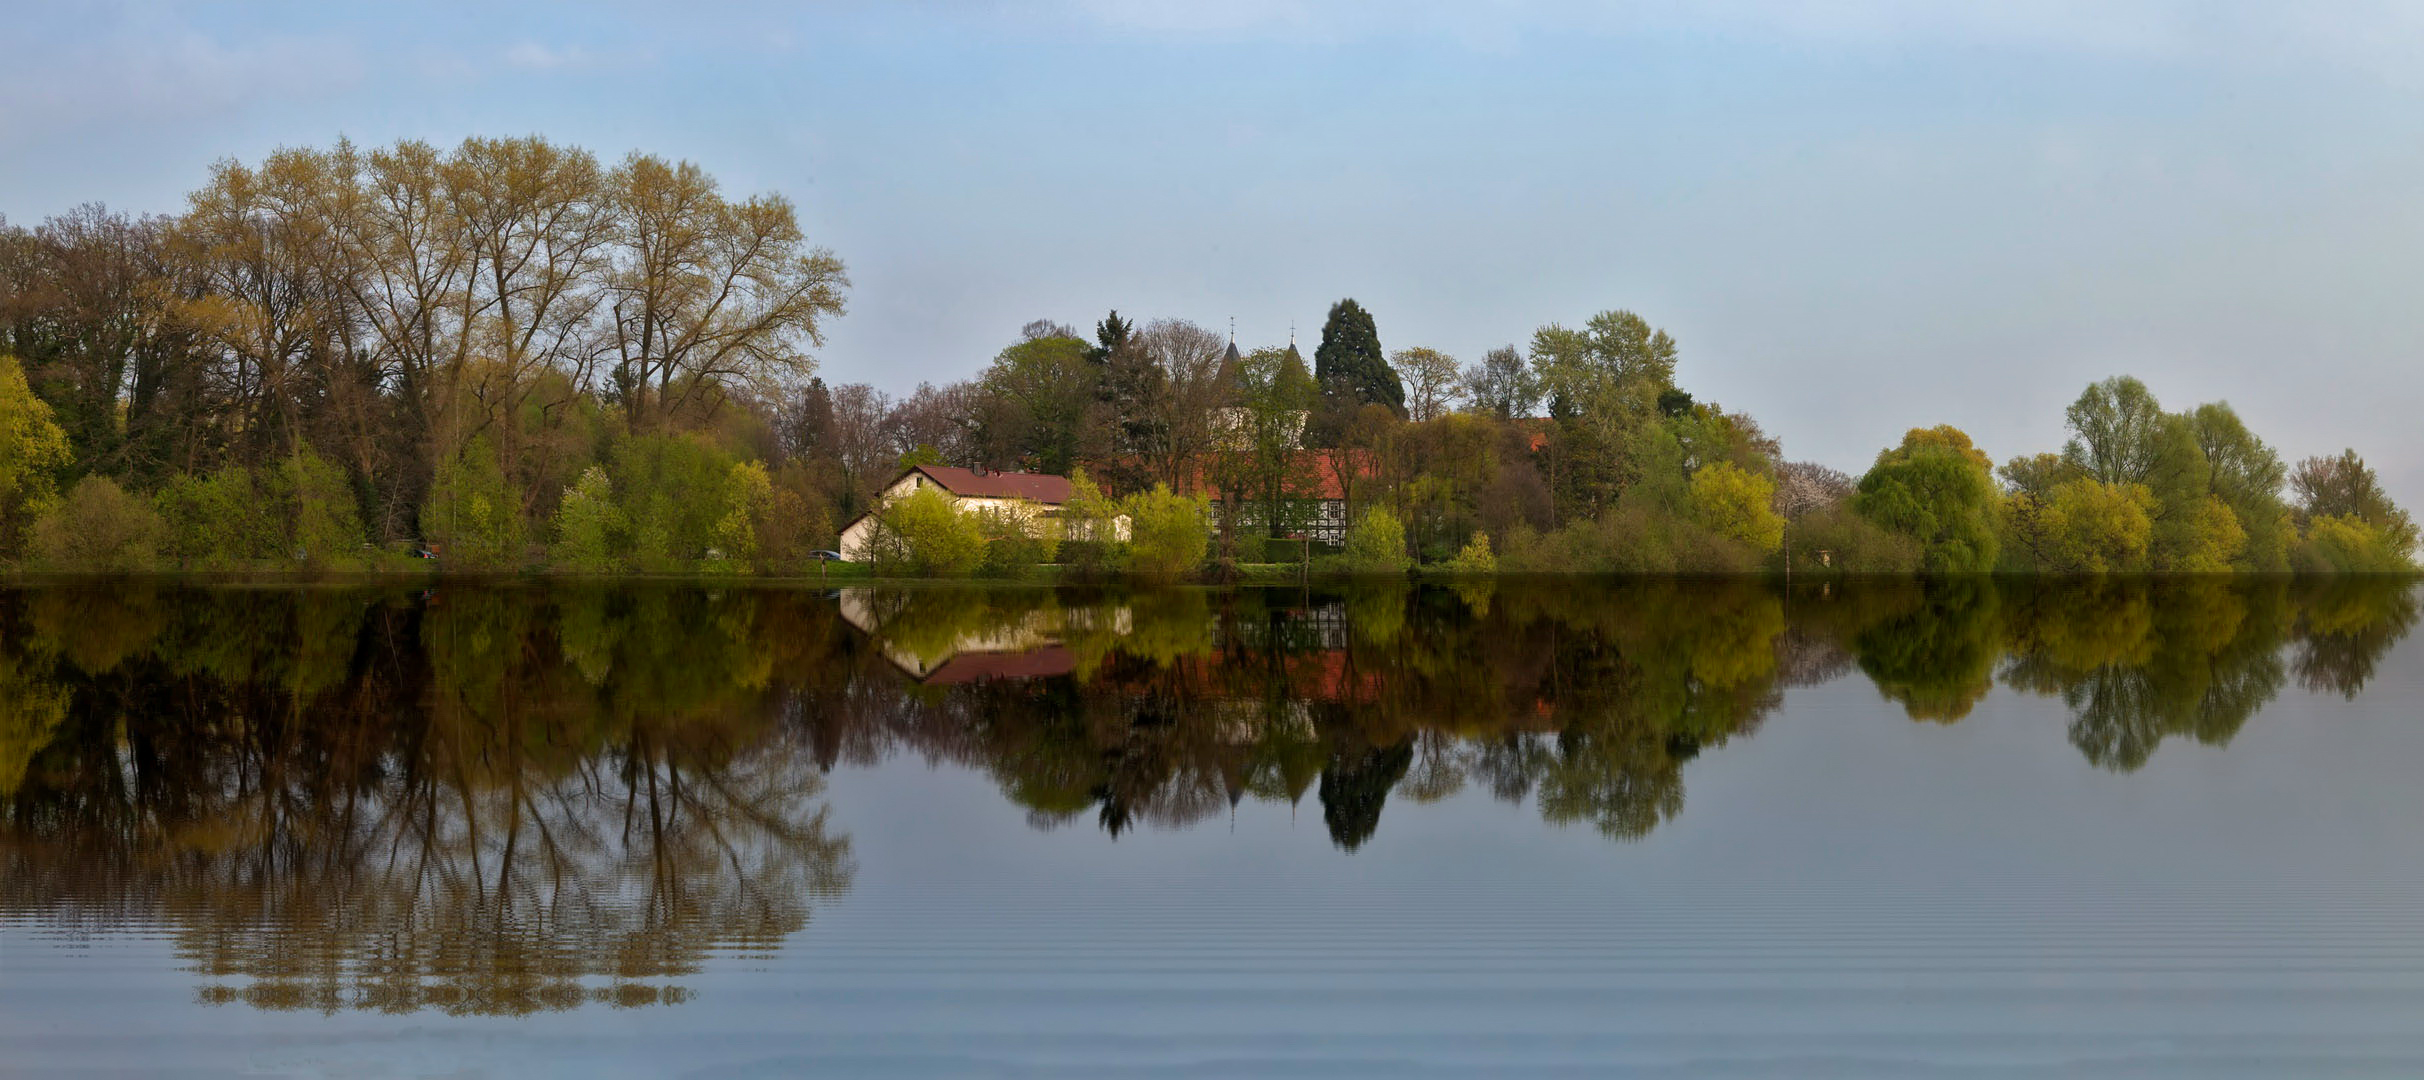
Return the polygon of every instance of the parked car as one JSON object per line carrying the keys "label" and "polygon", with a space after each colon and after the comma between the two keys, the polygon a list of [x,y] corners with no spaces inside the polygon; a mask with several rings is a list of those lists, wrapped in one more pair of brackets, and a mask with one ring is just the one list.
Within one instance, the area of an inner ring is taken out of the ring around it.
{"label": "parked car", "polygon": [[808,552],[808,558],[815,561],[833,562],[844,561],[844,557],[837,551],[820,549]]}

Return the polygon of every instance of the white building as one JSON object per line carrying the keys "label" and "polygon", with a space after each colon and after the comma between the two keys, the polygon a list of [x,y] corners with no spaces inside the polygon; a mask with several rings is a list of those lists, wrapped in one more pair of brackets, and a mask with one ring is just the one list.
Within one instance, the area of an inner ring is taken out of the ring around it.
{"label": "white building", "polygon": [[[1074,488],[1068,478],[1054,475],[941,466],[916,466],[905,471],[877,495],[877,508],[931,485],[951,496],[957,511],[970,514],[987,510],[1023,517],[1041,535],[1064,539],[1058,519]],[[870,561],[877,525],[875,509],[853,518],[841,531],[838,551],[847,561]],[[1120,540],[1127,539],[1127,520],[1123,515],[1114,522]]]}

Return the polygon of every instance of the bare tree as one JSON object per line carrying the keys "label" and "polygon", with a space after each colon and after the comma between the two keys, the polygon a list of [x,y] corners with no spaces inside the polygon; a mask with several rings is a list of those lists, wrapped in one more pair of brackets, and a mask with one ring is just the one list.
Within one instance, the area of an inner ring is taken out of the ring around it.
{"label": "bare tree", "polygon": [[1225,339],[1214,331],[1184,320],[1162,319],[1148,324],[1137,336],[1139,347],[1162,375],[1153,428],[1158,440],[1148,454],[1155,477],[1182,491],[1193,483],[1196,463],[1215,443],[1219,411],[1229,403],[1229,390],[1221,379],[1221,362],[1225,352]]}
{"label": "bare tree", "polygon": [[1412,347],[1392,353],[1390,360],[1404,387],[1407,412],[1410,419],[1419,422],[1434,419],[1450,411],[1458,394],[1459,371],[1455,359],[1446,353],[1426,347]]}

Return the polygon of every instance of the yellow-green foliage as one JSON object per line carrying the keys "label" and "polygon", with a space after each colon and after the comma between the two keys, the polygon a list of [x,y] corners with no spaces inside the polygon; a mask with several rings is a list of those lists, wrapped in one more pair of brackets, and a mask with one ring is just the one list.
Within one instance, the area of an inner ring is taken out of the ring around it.
{"label": "yellow-green foliage", "polygon": [[480,438],[439,466],[421,516],[422,537],[437,548],[450,567],[469,569],[504,569],[520,564],[528,537],[518,493],[513,490],[501,468],[492,445]]}
{"label": "yellow-green foliage", "polygon": [[975,516],[959,512],[952,497],[938,487],[922,486],[909,495],[892,500],[877,512],[875,532],[871,546],[877,573],[922,576],[964,576],[977,568],[984,556],[985,538]]}
{"label": "yellow-green foliage", "polygon": [[2056,484],[2043,498],[2025,493],[2013,495],[2005,509],[2006,532],[2034,565],[2021,568],[2053,573],[2104,573],[2146,570],[2155,501],[2150,489],[2141,484],[2111,484],[2083,477]]}
{"label": "yellow-green foliage", "polygon": [[1761,555],[1775,551],[1781,546],[1785,522],[1772,508],[1775,484],[1768,477],[1746,470],[1730,462],[1720,461],[1702,467],[1691,476],[1690,496],[1694,512],[1703,528],[1745,544]]}
{"label": "yellow-green foliage", "polygon": [[86,572],[125,572],[149,569],[155,565],[166,530],[160,518],[148,502],[130,495],[107,477],[92,476],[78,482],[50,513],[35,523],[30,546],[35,563],[47,569]]}
{"label": "yellow-green foliage", "polygon": [[711,569],[727,572],[744,572],[759,560],[761,552],[760,538],[776,501],[771,478],[762,463],[754,461],[736,462],[730,469],[724,492],[725,512],[716,524],[714,549],[721,557],[712,563]]}
{"label": "yellow-green foliage", "polygon": [[985,576],[1011,578],[1027,576],[1037,567],[1051,561],[1057,545],[1028,515],[1009,510],[986,508],[972,514],[984,541],[984,553],[979,568]]}
{"label": "yellow-green foliage", "polygon": [[556,544],[550,553],[555,564],[566,570],[593,573],[609,571],[621,564],[620,550],[626,522],[616,503],[611,479],[603,468],[593,465],[584,470],[575,484],[564,491],[555,519]]}
{"label": "yellow-green foliage", "polygon": [[1498,561],[1492,548],[1489,535],[1485,532],[1476,532],[1455,557],[1443,567],[1450,574],[1479,576],[1497,573]]}
{"label": "yellow-green foliage", "polygon": [[611,478],[628,531],[627,554],[642,570],[674,570],[692,566],[718,544],[720,527],[730,508],[724,496],[731,477],[732,459],[697,436],[647,435],[625,439],[613,452]]}
{"label": "yellow-green foliage", "polygon": [[1376,505],[1365,510],[1348,532],[1340,562],[1348,573],[1360,575],[1403,574],[1412,562],[1406,548],[1405,530],[1395,515],[1384,506]]}
{"label": "yellow-green foliage", "polygon": [[2411,571],[2414,565],[2394,532],[2368,522],[2355,515],[2330,515],[2313,518],[2293,553],[2294,568],[2303,573],[2390,573]]}
{"label": "yellow-green foliage", "polygon": [[198,570],[334,568],[359,564],[365,533],[345,475],[306,446],[292,455],[256,469],[232,465],[207,475],[181,475],[173,479],[153,500],[167,531],[166,552],[180,568]]}
{"label": "yellow-green foliage", "polygon": [[1206,502],[1200,498],[1179,495],[1159,483],[1152,490],[1132,496],[1125,504],[1130,519],[1129,570],[1142,577],[1169,580],[1192,571],[1202,564],[1210,543]]}
{"label": "yellow-green foliage", "polygon": [[17,360],[0,355],[0,558],[9,558],[18,551],[27,529],[56,503],[58,473],[71,462],[71,454],[65,432],[55,423],[51,407],[33,393]]}
{"label": "yellow-green foliage", "polygon": [[2217,496],[2208,495],[2174,510],[2181,518],[2170,534],[2171,542],[2154,561],[2154,569],[2170,573],[2222,573],[2230,571],[2247,546],[2248,533],[2230,507]]}

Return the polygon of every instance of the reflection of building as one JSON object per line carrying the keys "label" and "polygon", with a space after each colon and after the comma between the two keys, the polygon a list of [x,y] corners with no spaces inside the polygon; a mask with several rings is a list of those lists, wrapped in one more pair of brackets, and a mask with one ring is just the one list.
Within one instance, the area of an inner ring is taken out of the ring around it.
{"label": "reflection of building", "polygon": [[[850,561],[868,561],[877,530],[876,514],[884,505],[931,486],[952,497],[954,507],[962,513],[991,512],[1015,516],[1034,524],[1055,521],[1073,493],[1070,479],[1055,475],[933,465],[910,467],[878,494],[874,510],[863,513],[845,525],[840,535],[840,554]],[[1125,539],[1124,516],[1115,526]]]}
{"label": "reflection of building", "polygon": [[1059,609],[1041,608],[998,618],[988,608],[976,608],[979,618],[925,624],[916,610],[890,606],[902,602],[903,596],[864,588],[843,589],[839,598],[839,615],[853,627],[876,641],[880,655],[910,678],[928,684],[956,684],[996,678],[1031,678],[1067,674],[1075,670],[1075,656],[1060,640],[1070,621]]}

